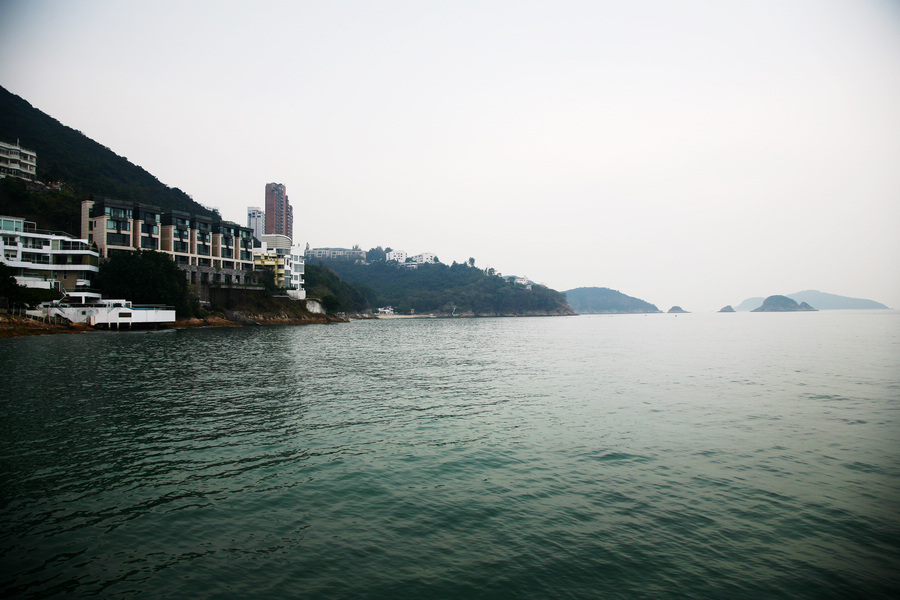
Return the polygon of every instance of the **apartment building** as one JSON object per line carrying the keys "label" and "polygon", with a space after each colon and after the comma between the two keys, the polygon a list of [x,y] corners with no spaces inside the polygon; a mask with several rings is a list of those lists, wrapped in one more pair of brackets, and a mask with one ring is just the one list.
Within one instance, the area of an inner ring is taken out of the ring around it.
{"label": "apartment building", "polygon": [[37,157],[35,152],[21,147],[18,143],[14,144],[0,141],[0,178],[9,176],[34,181],[36,178],[36,169]]}
{"label": "apartment building", "polygon": [[100,257],[108,257],[116,252],[133,251],[137,249],[154,250],[166,253],[187,272],[190,283],[224,282],[248,283],[247,271],[253,270],[253,237],[251,229],[234,223],[174,210],[165,211],[159,208],[134,202],[101,198],[82,201],[82,236],[90,243],[95,245]]}
{"label": "apartment building", "polygon": [[306,299],[306,293],[303,288],[305,269],[304,251],[302,246],[284,246],[280,243],[287,239],[285,236],[273,235],[265,235],[261,245],[253,248],[254,267],[258,270],[268,270],[273,272],[276,286],[287,288],[287,295],[296,300]]}
{"label": "apartment building", "polygon": [[248,207],[248,221],[247,225],[252,231],[254,237],[259,240],[262,240],[262,237],[265,233],[265,213],[260,207]]}
{"label": "apartment building", "polygon": [[99,253],[91,248],[87,239],[77,239],[67,234],[36,229],[36,223],[16,217],[2,216],[0,220],[0,260],[14,270],[14,275],[18,284],[36,288],[50,289],[99,297],[98,293],[88,291],[99,268]]}
{"label": "apartment building", "polygon": [[307,249],[305,254],[307,259],[328,260],[364,261],[366,257],[366,252],[356,247],[352,249],[340,248],[317,248]]}
{"label": "apartment building", "polygon": [[293,213],[286,190],[286,186],[278,183],[268,183],[265,187],[265,234],[278,234],[293,238]]}

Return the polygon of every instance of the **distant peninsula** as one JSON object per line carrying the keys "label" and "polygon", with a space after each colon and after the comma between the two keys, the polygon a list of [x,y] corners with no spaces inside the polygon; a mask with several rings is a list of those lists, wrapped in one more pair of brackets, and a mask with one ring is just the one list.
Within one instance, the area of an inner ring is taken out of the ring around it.
{"label": "distant peninsula", "polygon": [[763,302],[762,305],[750,312],[783,312],[806,311],[815,311],[817,310],[805,302],[798,303],[794,300],[786,296],[780,295],[775,295],[767,297]]}
{"label": "distant peninsula", "polygon": [[[860,310],[879,309],[890,309],[885,305],[872,300],[849,297],[826,293],[814,290],[808,290],[785,295],[789,298],[799,303],[804,302],[815,307],[819,310],[829,310],[852,309]],[[735,307],[739,311],[751,311],[760,306],[764,301],[764,297],[753,297],[745,300]]]}
{"label": "distant peninsula", "polygon": [[580,314],[633,314],[660,313],[663,312],[654,305],[639,299],[624,294],[618,291],[602,287],[581,287],[564,292],[568,303],[572,310]]}

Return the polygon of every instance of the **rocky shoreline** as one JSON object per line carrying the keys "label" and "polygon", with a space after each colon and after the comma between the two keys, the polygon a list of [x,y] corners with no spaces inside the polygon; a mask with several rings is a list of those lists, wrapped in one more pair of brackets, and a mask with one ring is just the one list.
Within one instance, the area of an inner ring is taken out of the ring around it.
{"label": "rocky shoreline", "polygon": [[[179,329],[213,327],[230,327],[322,324],[347,322],[348,318],[331,315],[313,314],[306,316],[291,315],[284,313],[250,314],[229,311],[221,313],[213,313],[200,318],[179,319],[174,323],[161,325],[156,329]],[[101,331],[86,324],[74,323],[54,324],[30,318],[0,313],[0,338],[6,338],[39,335],[85,333]]]}
{"label": "rocky shoreline", "polygon": [[[344,323],[354,320],[383,319],[403,319],[456,318],[562,316],[571,316],[575,314],[547,313],[512,314],[508,315],[477,315],[469,313],[456,315],[445,314],[393,315],[374,315],[370,314],[334,315],[311,313],[301,315],[284,312],[271,312],[265,313],[222,310],[197,318],[180,319],[173,323],[157,326],[157,330],[217,327],[242,327]],[[86,324],[72,323],[46,323],[36,319],[0,313],[0,338],[6,338],[38,335],[84,333],[102,331]]]}

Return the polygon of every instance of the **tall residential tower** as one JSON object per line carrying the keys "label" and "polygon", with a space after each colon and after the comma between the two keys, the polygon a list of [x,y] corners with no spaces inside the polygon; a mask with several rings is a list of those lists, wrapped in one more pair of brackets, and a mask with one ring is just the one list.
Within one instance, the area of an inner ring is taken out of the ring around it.
{"label": "tall residential tower", "polygon": [[253,235],[257,240],[261,240],[263,235],[265,234],[265,214],[262,209],[255,207],[248,207],[248,221],[247,226],[253,230]]}
{"label": "tall residential tower", "polygon": [[266,184],[265,205],[265,234],[274,234],[283,235],[293,239],[293,219],[292,208],[290,205],[284,184],[271,183]]}

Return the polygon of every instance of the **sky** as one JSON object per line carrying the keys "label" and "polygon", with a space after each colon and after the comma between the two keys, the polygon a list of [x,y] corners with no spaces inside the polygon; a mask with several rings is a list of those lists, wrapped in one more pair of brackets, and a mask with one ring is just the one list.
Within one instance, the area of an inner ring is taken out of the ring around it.
{"label": "sky", "polygon": [[265,183],[284,183],[294,210],[294,242],[315,247],[389,247],[413,254],[433,251],[444,264],[474,258],[477,266],[529,278],[559,291],[588,286],[609,287],[667,308],[675,305],[700,313],[746,299],[809,289],[877,300],[900,310],[900,1],[876,0],[393,1],[191,2],[0,0],[0,84],[63,123],[87,135],[235,222],[246,225],[247,206],[263,206]]}

